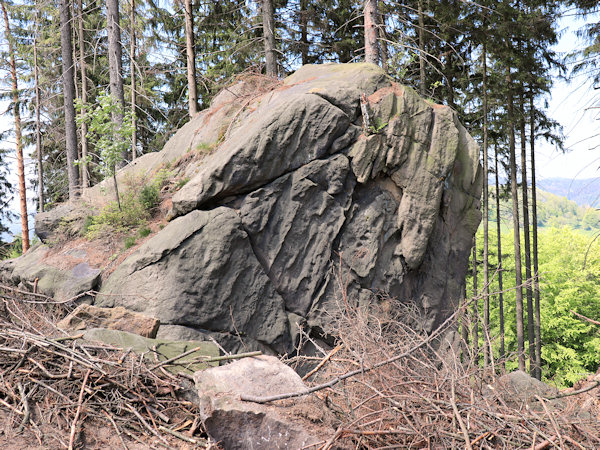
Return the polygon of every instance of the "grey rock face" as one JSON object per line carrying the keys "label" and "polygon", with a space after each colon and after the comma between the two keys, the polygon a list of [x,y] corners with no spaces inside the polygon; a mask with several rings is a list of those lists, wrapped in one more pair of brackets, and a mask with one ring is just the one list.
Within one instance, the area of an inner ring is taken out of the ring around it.
{"label": "grey rock face", "polygon": [[96,305],[107,307],[118,305],[159,318],[162,324],[188,325],[214,331],[225,331],[245,335],[285,352],[289,343],[287,321],[283,299],[276,291],[254,255],[247,233],[243,229],[239,215],[230,208],[220,207],[209,211],[195,211],[172,222],[125,260],[108,279],[96,300]]}
{"label": "grey rock face", "polygon": [[73,299],[81,294],[96,289],[100,281],[100,269],[92,267],[85,261],[80,262],[73,267],[67,266],[61,267],[45,259],[50,250],[46,245],[39,245],[30,249],[27,253],[12,261],[0,264],[0,278],[9,283],[16,285],[21,283],[29,288],[35,286],[38,292],[61,301]]}
{"label": "grey rock face", "polygon": [[[327,331],[331,311],[336,310],[343,289],[352,304],[369,305],[382,293],[419,305],[425,312],[424,330],[431,330],[456,309],[464,281],[472,237],[480,221],[480,187],[482,179],[478,148],[450,108],[425,102],[412,90],[390,81],[379,67],[367,64],[305,66],[264,94],[244,97],[244,106],[240,106],[241,84],[218,97],[213,106],[195,118],[170,140],[164,151],[144,161],[144,172],[150,173],[171,157],[180,157],[198,145],[209,142],[217,146],[187,167],[177,168],[192,178],[173,198],[172,216],[177,218],[129,256],[104,282],[96,304],[103,306],[122,306],[161,319],[158,335],[174,339],[212,336],[228,349],[252,348],[280,352],[290,351],[298,335],[297,322],[321,332]],[[361,116],[360,98],[365,98],[370,121]]]}

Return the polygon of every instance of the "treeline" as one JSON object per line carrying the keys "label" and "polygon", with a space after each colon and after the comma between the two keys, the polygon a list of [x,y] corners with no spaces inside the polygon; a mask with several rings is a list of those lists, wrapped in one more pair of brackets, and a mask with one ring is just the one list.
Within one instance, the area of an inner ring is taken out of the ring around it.
{"label": "treeline", "polygon": [[[600,241],[591,239],[586,234],[568,227],[549,227],[539,231],[539,282],[541,291],[540,320],[542,341],[541,364],[544,379],[561,388],[571,386],[586,376],[597,371],[600,358],[600,326],[587,321],[580,316],[597,319],[600,315]],[[490,345],[497,356],[503,351],[505,357],[496,361],[496,367],[505,366],[508,371],[518,367],[517,352],[515,288],[507,286],[503,293],[503,311],[497,301],[491,302],[489,339],[485,336],[480,336],[479,346]],[[514,253],[504,250],[501,255],[504,277],[514,277]],[[492,229],[489,259],[492,266],[497,267],[499,255],[496,243],[496,231]],[[502,232],[502,239],[512,251],[512,232]],[[491,289],[494,299],[499,297],[497,283]],[[478,273],[478,282],[482,282],[482,273]],[[482,240],[483,234],[481,229],[477,237]],[[473,279],[469,276],[468,285],[472,286]],[[480,249],[477,256],[481,261],[482,253]],[[479,307],[483,307],[483,300],[479,299]]]}
{"label": "treeline", "polygon": [[[555,227],[557,228],[568,227],[575,230],[594,233],[600,230],[600,210],[587,206],[580,206],[575,202],[564,197],[547,192],[538,189],[536,194],[537,204],[537,224],[538,228],[548,228]],[[500,219],[503,231],[512,225],[512,203],[510,197],[503,193],[501,188],[500,194],[501,196],[499,211],[493,208],[489,211],[489,221],[496,222],[500,216]],[[490,189],[490,195],[495,196],[496,194],[494,189]],[[528,197],[531,198],[531,190]]]}
{"label": "treeline", "polygon": [[[249,71],[280,78],[306,63],[367,61],[380,65],[394,78],[417,89],[423,96],[456,109],[462,122],[481,143],[484,172],[491,174],[504,172],[510,181],[514,226],[516,330],[519,368],[526,369],[526,357],[533,374],[540,378],[541,350],[538,283],[533,274],[538,273],[535,183],[535,148],[540,138],[562,145],[561,128],[544,112],[544,100],[556,74],[565,74],[565,63],[550,49],[557,40],[557,22],[562,11],[583,14],[598,11],[596,0],[428,1],[354,0],[226,0],[220,1],[98,0],[1,0],[4,25],[5,96],[10,102],[9,113],[14,119],[13,137],[18,163],[24,250],[28,248],[23,151],[29,152],[36,164],[27,164],[36,176],[29,181],[36,186],[38,211],[79,194],[81,189],[107,176],[98,141],[89,137],[87,116],[106,93],[110,98],[102,117],[111,117],[113,138],[123,150],[119,158],[108,159],[112,170],[145,153],[159,150],[170,135],[200,109],[208,106],[213,96],[237,74]],[[483,188],[483,323],[472,328],[471,342],[477,343],[479,334],[489,329],[490,279],[488,210],[492,199],[485,182]],[[599,24],[593,24],[585,30],[590,43],[577,60],[576,70],[593,70],[599,48]],[[6,203],[12,189],[4,175],[0,177],[0,206]],[[518,184],[531,183],[533,199],[527,198],[527,189],[518,193]],[[484,364],[489,364],[492,356],[484,347]],[[0,211],[0,224],[9,212],[5,206]],[[523,291],[520,287],[525,279],[535,280]],[[6,167],[7,154],[1,153],[0,166]],[[528,321],[524,324],[524,299]],[[131,133],[122,133],[122,127],[131,128]]]}

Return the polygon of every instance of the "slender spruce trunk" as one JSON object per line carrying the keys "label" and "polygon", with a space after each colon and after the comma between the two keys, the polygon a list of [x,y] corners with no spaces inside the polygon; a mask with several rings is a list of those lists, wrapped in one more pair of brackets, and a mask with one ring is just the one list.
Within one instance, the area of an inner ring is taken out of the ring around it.
{"label": "slender spruce trunk", "polygon": [[[78,18],[79,40],[79,61],[81,81],[81,99],[83,106],[81,110],[81,114],[83,117],[86,113],[86,106],[88,101],[87,70],[85,55],[84,25],[83,20],[83,7],[82,0],[78,0]],[[81,121],[81,166],[81,180],[83,189],[90,186],[88,166],[88,144],[87,135],[88,131],[86,121]]]}
{"label": "slender spruce trunk", "polygon": [[529,353],[530,371],[532,377],[535,373],[535,347],[534,324],[533,295],[531,285],[532,274],[531,271],[531,255],[530,250],[531,246],[530,239],[529,210],[527,172],[527,163],[525,117],[524,95],[521,91],[519,105],[521,110],[520,127],[521,167],[522,191],[523,227],[526,282],[527,320],[527,329]]}
{"label": "slender spruce trunk", "polygon": [[309,48],[308,35],[308,0],[300,0],[300,5],[299,3],[300,11],[299,17],[300,21],[300,48],[302,65],[308,64],[308,52]]}
{"label": "slender spruce trunk", "polygon": [[498,162],[499,158],[497,145],[495,151],[495,178],[496,200],[497,231],[498,275],[498,296],[499,316],[500,338],[500,352],[499,356],[502,367],[505,367],[505,361],[506,357],[505,350],[504,302],[503,287],[502,247],[501,226],[500,194],[499,177],[499,167]]}
{"label": "slender spruce trunk", "polygon": [[186,53],[187,61],[188,102],[188,113],[190,118],[196,115],[198,111],[198,98],[196,80],[195,44],[193,24],[193,19],[192,0],[185,0],[184,4],[185,18]]}
{"label": "slender spruce trunk", "polygon": [[483,308],[484,306],[483,321],[484,351],[484,367],[487,368],[490,362],[490,351],[486,341],[489,335],[489,322],[490,316],[489,293],[489,203],[488,180],[488,115],[487,92],[487,62],[486,45],[484,41],[482,55],[482,63],[483,79],[482,81],[483,101],[483,171],[484,175],[483,180],[483,258]]}
{"label": "slender spruce trunk", "polygon": [[468,311],[465,306],[467,303],[466,282],[463,286],[462,293],[463,300],[462,302],[460,316],[459,318],[461,330],[462,348],[462,360],[464,364],[470,359],[469,344],[469,330]]}
{"label": "slender spruce trunk", "polygon": [[418,16],[418,32],[419,54],[419,69],[420,79],[419,92],[421,96],[424,96],[426,91],[425,69],[424,38],[424,19],[423,4],[423,0],[418,0],[417,4],[418,10],[417,12]]}
{"label": "slender spruce trunk", "polygon": [[22,134],[20,112],[20,103],[16,65],[15,51],[10,26],[8,14],[5,2],[1,1],[1,6],[4,18],[5,28],[5,35],[8,47],[12,94],[14,124],[15,124],[16,153],[17,161],[17,170],[19,189],[19,197],[22,237],[22,252],[25,253],[30,248],[29,235],[26,190],[22,139]]}
{"label": "slender spruce trunk", "polygon": [[540,303],[539,271],[538,258],[538,231],[537,208],[536,168],[535,167],[535,113],[533,93],[531,93],[529,98],[530,104],[530,146],[531,168],[532,209],[533,249],[533,279],[535,307],[535,341],[536,345],[535,358],[535,378],[541,381],[541,326]]}
{"label": "slender spruce trunk", "polygon": [[131,0],[130,3],[130,63],[131,89],[131,103],[132,125],[132,161],[136,159],[137,155],[137,130],[136,107],[136,52],[137,50],[135,18],[136,6],[135,0]]}
{"label": "slender spruce trunk", "polygon": [[479,322],[478,299],[477,301],[478,293],[478,270],[476,238],[474,235],[472,243],[472,266],[473,286],[472,323],[472,336],[473,354],[476,362],[478,361],[479,349]]}
{"label": "slender spruce trunk", "polygon": [[36,20],[33,45],[34,67],[34,81],[36,129],[35,133],[36,139],[36,150],[38,177],[38,212],[44,212],[44,205],[45,201],[44,188],[43,161],[43,155],[41,129],[41,119],[40,114],[41,105],[39,79],[38,54],[38,38],[39,22],[37,2],[36,3]]}
{"label": "slender spruce trunk", "polygon": [[78,154],[77,145],[77,130],[75,120],[75,113],[74,104],[75,94],[74,69],[72,57],[71,38],[71,23],[69,3],[67,0],[60,0],[60,6],[61,42],[62,64],[63,94],[64,99],[66,150],[67,168],[69,187],[69,199],[74,200],[80,196],[80,182],[78,169],[74,164]]}
{"label": "slender spruce trunk", "polygon": [[265,54],[266,70],[266,75],[273,77],[277,77],[277,63],[274,30],[274,12],[272,0],[262,0],[263,33]]}
{"label": "slender spruce trunk", "polygon": [[[122,48],[120,22],[119,4],[119,0],[107,0],[107,21],[108,39],[109,73],[110,95],[119,107],[120,111],[115,111],[112,116],[113,120],[119,127],[123,127],[123,113],[125,110],[124,89],[122,73]],[[125,167],[128,157],[128,151],[123,149],[122,159],[117,168]]]}
{"label": "slender spruce trunk", "polygon": [[517,349],[518,355],[518,368],[524,372],[526,369],[525,361],[524,338],[523,303],[521,254],[520,237],[519,204],[517,181],[516,151],[515,140],[515,122],[513,98],[512,83],[512,79],[509,68],[507,71],[506,80],[508,87],[507,109],[509,128],[510,177],[511,183],[512,210],[513,220],[514,249],[515,265],[515,278],[516,284],[515,288],[516,318]]}
{"label": "slender spruce trunk", "polygon": [[365,51],[365,61],[374,64],[379,65],[380,57],[378,38],[378,31],[377,27],[378,17],[378,7],[377,0],[364,0],[364,29]]}

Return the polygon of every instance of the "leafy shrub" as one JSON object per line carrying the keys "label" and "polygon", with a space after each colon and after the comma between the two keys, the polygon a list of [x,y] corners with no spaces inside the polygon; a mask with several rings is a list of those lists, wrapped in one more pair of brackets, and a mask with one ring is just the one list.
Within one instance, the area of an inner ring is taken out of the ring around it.
{"label": "leafy shrub", "polygon": [[130,236],[124,239],[124,248],[127,249],[128,249],[132,247],[136,244],[136,239],[134,236]]}
{"label": "leafy shrub", "polygon": [[91,219],[91,223],[87,228],[86,236],[91,239],[97,238],[110,233],[127,231],[132,228],[145,224],[149,216],[149,212],[139,200],[131,193],[126,193],[122,199],[121,204],[121,210],[116,202],[112,202],[105,207],[103,209],[99,215],[95,216]]}
{"label": "leafy shrub", "polygon": [[154,209],[158,206],[159,202],[159,188],[155,184],[151,184],[143,187],[139,195],[139,201],[140,203],[146,211],[150,211]]}
{"label": "leafy shrub", "polygon": [[138,232],[138,235],[143,238],[146,237],[151,234],[151,232],[150,228],[146,227],[142,227]]}

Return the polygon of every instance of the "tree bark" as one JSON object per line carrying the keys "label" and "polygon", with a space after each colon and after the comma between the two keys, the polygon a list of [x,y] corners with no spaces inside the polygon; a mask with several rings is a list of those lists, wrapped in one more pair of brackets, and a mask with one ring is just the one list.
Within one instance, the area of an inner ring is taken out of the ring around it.
{"label": "tree bark", "polygon": [[25,253],[30,248],[29,237],[28,218],[26,192],[22,137],[20,113],[20,105],[15,57],[15,51],[13,43],[7,9],[4,0],[0,4],[3,13],[5,25],[5,36],[8,43],[9,60],[11,80],[13,108],[13,112],[15,127],[16,149],[20,209],[22,236],[22,252]]}
{"label": "tree bark", "polygon": [[377,24],[378,20],[378,5],[377,0],[364,0],[364,29],[365,51],[365,62],[379,65],[380,58],[379,49]]}
{"label": "tree bark", "polygon": [[516,326],[518,361],[518,366],[520,370],[525,371],[524,332],[523,307],[522,276],[521,251],[520,240],[520,232],[517,179],[516,155],[515,140],[514,111],[512,85],[512,79],[509,68],[507,70],[506,80],[508,87],[507,109],[509,128],[510,175],[511,183],[512,210],[513,222],[515,269],[515,277],[516,285],[515,290],[516,312]]}
{"label": "tree bark", "polygon": [[197,114],[198,110],[198,100],[196,80],[195,51],[195,43],[193,25],[193,19],[192,0],[185,0],[184,4],[185,22],[186,49],[187,65],[188,97],[188,113],[191,118]]}
{"label": "tree bark", "polygon": [[473,354],[476,362],[478,360],[479,348],[479,323],[478,300],[477,301],[478,293],[478,282],[477,259],[476,238],[474,235],[472,243],[472,265],[473,287],[473,299],[474,297],[472,308],[473,317],[472,322],[472,336]]}
{"label": "tree bark", "polygon": [[307,0],[300,0],[300,10],[299,14],[300,24],[300,45],[301,59],[302,65],[308,64],[308,52],[309,48],[308,35],[308,4]]}
{"label": "tree bark", "polygon": [[540,303],[539,273],[538,258],[538,234],[537,211],[536,171],[535,168],[535,114],[533,94],[532,92],[529,97],[530,105],[530,145],[531,167],[532,210],[533,246],[533,279],[535,307],[535,340],[536,344],[535,361],[535,378],[541,381],[541,326]]}
{"label": "tree bark", "polygon": [[[85,58],[84,28],[83,19],[83,9],[82,0],[78,0],[78,19],[79,41],[79,56],[81,83],[81,99],[83,106],[81,113],[82,116],[86,114],[86,106],[88,101],[87,74],[87,70]],[[81,180],[83,188],[87,188],[90,184],[89,180],[88,163],[87,159],[88,157],[87,124],[82,121],[80,130],[81,132]]]}
{"label": "tree bark", "polygon": [[135,17],[136,5],[135,0],[131,0],[130,5],[130,65],[131,87],[131,102],[132,124],[132,161],[136,159],[137,155],[137,130],[136,107],[136,81],[135,62],[137,47],[136,36]]}
{"label": "tree bark", "polygon": [[35,103],[36,131],[36,151],[38,175],[38,212],[44,212],[44,202],[45,204],[44,191],[43,162],[41,134],[41,124],[40,111],[41,105],[39,80],[38,57],[37,53],[38,43],[37,45],[39,23],[38,10],[36,1],[36,21],[33,45],[34,67],[34,81]]}
{"label": "tree bark", "polygon": [[69,186],[69,199],[72,200],[80,196],[80,187],[79,172],[74,163],[77,158],[77,132],[75,120],[74,98],[75,100],[74,70],[72,58],[71,39],[71,27],[69,3],[67,0],[60,0],[60,7],[61,41],[62,65],[62,71],[64,102],[67,167]]}
{"label": "tree bark", "polygon": [[500,352],[499,356],[502,367],[505,367],[505,339],[504,308],[503,285],[502,249],[501,226],[500,194],[499,181],[499,170],[498,163],[499,157],[497,147],[495,148],[495,178],[496,200],[497,234],[498,274],[498,296],[499,316],[500,338]]}
{"label": "tree bark", "polygon": [[[489,306],[489,209],[488,174],[488,115],[487,92],[487,61],[486,46],[484,41],[482,55],[482,64],[483,78],[482,82],[483,100],[483,171],[484,175],[483,180],[483,258],[483,289],[482,293],[484,302],[483,332],[484,340],[489,336]],[[484,342],[484,367],[487,368],[490,362],[489,346]]]}
{"label": "tree bark", "polygon": [[266,73],[268,76],[275,77],[277,76],[277,65],[275,45],[274,26],[274,13],[272,0],[262,0],[262,2],[263,32],[265,53],[266,69]]}
{"label": "tree bark", "polygon": [[[120,128],[123,124],[123,112],[125,109],[124,90],[122,74],[122,49],[120,25],[119,0],[107,0],[107,22],[108,44],[110,93],[113,100],[120,106],[120,110],[112,114],[113,120]],[[126,164],[128,155],[124,149],[122,161],[116,166],[120,168]]]}
{"label": "tree bark", "polygon": [[521,91],[520,98],[520,104],[521,114],[520,125],[521,167],[522,191],[523,226],[526,283],[527,321],[527,328],[530,368],[531,377],[535,375],[535,347],[533,297],[532,289],[530,284],[532,279],[531,266],[529,214],[528,189],[527,176],[525,115],[524,95]]}
{"label": "tree bark", "polygon": [[419,69],[420,79],[419,92],[421,96],[424,96],[426,91],[425,69],[424,40],[424,28],[423,5],[423,0],[418,0],[418,31],[419,53]]}

